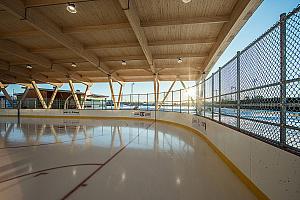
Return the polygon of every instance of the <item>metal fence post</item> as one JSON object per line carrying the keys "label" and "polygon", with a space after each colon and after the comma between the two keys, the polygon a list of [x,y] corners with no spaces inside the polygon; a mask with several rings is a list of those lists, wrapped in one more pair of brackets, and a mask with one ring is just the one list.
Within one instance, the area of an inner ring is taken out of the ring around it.
{"label": "metal fence post", "polygon": [[216,73],[212,73],[212,92],[211,90],[212,94],[212,103],[211,107],[212,111],[211,110],[212,114],[212,119],[214,119],[214,74]]}
{"label": "metal fence post", "polygon": [[237,128],[240,128],[240,51],[238,51],[237,54]]}
{"label": "metal fence post", "polygon": [[222,82],[221,77],[221,69],[223,68],[219,68],[219,116],[218,121],[221,122],[221,107],[222,109],[221,100],[221,80]]}
{"label": "metal fence post", "polygon": [[147,102],[147,112],[148,110],[148,102],[149,104],[148,99],[149,97],[148,96],[149,94],[147,92],[147,98],[146,96],[147,100],[146,98]]}
{"label": "metal fence post", "polygon": [[280,103],[281,107],[280,114],[280,144],[282,147],[285,146],[286,142],[286,14],[284,13],[280,15]]}

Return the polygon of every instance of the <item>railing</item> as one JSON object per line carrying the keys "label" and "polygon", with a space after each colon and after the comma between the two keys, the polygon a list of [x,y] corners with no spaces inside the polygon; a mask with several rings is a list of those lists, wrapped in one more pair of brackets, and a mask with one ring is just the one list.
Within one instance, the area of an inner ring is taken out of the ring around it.
{"label": "railing", "polygon": [[[155,101],[155,93],[143,94],[121,95],[120,109],[155,110],[155,102],[162,111],[179,112],[199,115],[237,130],[248,135],[293,153],[300,155],[300,37],[300,17],[299,10],[299,6],[287,15],[283,14],[278,22],[260,37],[243,50],[237,53],[235,57],[208,78],[196,85],[190,88],[173,91],[169,93],[168,97],[164,98],[167,93],[159,93],[158,103]],[[112,100],[108,99],[102,100],[92,100],[85,102],[85,109],[99,109],[104,110],[111,109],[115,109]],[[75,108],[75,103],[69,102],[66,107],[66,102],[55,100],[52,108]],[[39,108],[39,103],[28,102],[22,102],[22,108]],[[119,99],[116,94],[115,99]]]}

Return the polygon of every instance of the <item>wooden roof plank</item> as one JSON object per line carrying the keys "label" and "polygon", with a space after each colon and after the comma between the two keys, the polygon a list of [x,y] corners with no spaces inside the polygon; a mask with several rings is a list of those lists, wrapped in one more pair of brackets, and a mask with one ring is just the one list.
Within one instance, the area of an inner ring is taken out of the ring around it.
{"label": "wooden roof plank", "polygon": [[143,29],[140,24],[140,20],[137,13],[136,9],[133,3],[133,0],[132,1],[124,0],[119,0],[119,2],[131,26],[136,36],[143,51],[151,70],[153,73],[157,73],[156,72],[155,66],[153,62],[152,54],[148,45],[148,42],[145,34]]}
{"label": "wooden roof plank", "polygon": [[[101,63],[97,56],[86,50],[84,48],[82,44],[76,40],[63,33],[61,29],[53,22],[43,15],[37,10],[31,8],[26,10],[26,17],[25,14],[25,7],[21,0],[0,0],[0,5],[1,5],[8,10],[13,14],[17,16],[21,19],[24,19],[34,27],[44,33],[50,37],[71,50],[79,56],[87,60],[98,69],[109,76],[110,74],[108,67]],[[120,77],[112,77],[117,79]]]}

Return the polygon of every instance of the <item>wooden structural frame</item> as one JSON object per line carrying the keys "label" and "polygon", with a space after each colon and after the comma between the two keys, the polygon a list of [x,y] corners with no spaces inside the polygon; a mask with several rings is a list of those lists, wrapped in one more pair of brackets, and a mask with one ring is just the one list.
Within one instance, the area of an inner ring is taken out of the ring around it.
{"label": "wooden structural frame", "polygon": [[[76,14],[72,14],[65,10],[69,0],[0,0],[1,11],[0,16],[0,36],[0,67],[1,71],[0,82],[5,83],[31,83],[32,79],[38,83],[68,83],[69,78],[76,83],[85,82],[107,82],[107,76],[111,77],[113,81],[136,82],[153,81],[153,75],[159,73],[158,77],[160,81],[174,81],[179,74],[182,81],[197,80],[203,72],[208,72],[221,54],[244,24],[263,0],[227,0],[225,4],[215,0],[192,1],[186,4],[181,1],[167,0],[115,0],[103,2],[99,0],[87,1],[74,1],[79,8]],[[98,14],[102,15],[101,19],[93,17]],[[183,63],[176,63],[180,57]]]}
{"label": "wooden structural frame", "polygon": [[8,100],[12,107],[14,107],[14,105],[13,101],[11,97],[6,90],[7,85],[2,83],[1,81],[0,83],[0,91],[2,91],[6,99]]}
{"label": "wooden structural frame", "polygon": [[47,108],[50,109],[52,108],[52,105],[54,101],[59,88],[62,87],[63,84],[59,83],[49,83],[54,86],[54,90],[50,99],[48,103],[48,104]]}
{"label": "wooden structural frame", "polygon": [[46,104],[46,103],[41,93],[40,92],[40,91],[35,81],[33,81],[31,82],[34,90],[41,104],[43,109],[47,109],[48,107]]}
{"label": "wooden structural frame", "polygon": [[[187,89],[188,91],[188,89],[183,81],[180,81],[185,91],[188,92]],[[193,105],[197,105],[195,103],[195,100],[193,98],[193,96],[192,98],[189,94],[188,97],[189,98],[191,99]],[[195,92],[196,92],[196,91],[195,90]]]}
{"label": "wooden structural frame", "polygon": [[116,102],[115,93],[114,95],[113,81],[110,76],[109,78],[108,76],[109,84],[109,85],[111,93],[112,100],[114,104],[114,109],[120,109],[120,107],[122,96],[123,83],[121,82],[116,82],[120,84],[120,87],[118,96],[118,100]]}
{"label": "wooden structural frame", "polygon": [[92,88],[93,83],[90,83],[84,82],[82,83],[87,86],[86,87],[84,94],[83,99],[81,103],[81,108],[84,109],[86,100],[87,98],[87,94],[90,90],[91,86]]}
{"label": "wooden structural frame", "polygon": [[168,90],[161,103],[159,104],[158,109],[159,110],[162,106],[169,95],[173,87],[177,80],[174,80],[170,86]]}
{"label": "wooden structural frame", "polygon": [[158,78],[158,77],[157,73],[154,77],[154,82],[153,80],[154,84],[154,90],[155,110],[159,109],[158,108],[159,99],[160,87],[160,82]]}
{"label": "wooden structural frame", "polygon": [[74,85],[72,80],[67,81],[69,82],[69,86],[72,93],[73,98],[75,102],[76,107],[77,109],[81,109],[81,105],[78,98],[77,94],[75,90]]}

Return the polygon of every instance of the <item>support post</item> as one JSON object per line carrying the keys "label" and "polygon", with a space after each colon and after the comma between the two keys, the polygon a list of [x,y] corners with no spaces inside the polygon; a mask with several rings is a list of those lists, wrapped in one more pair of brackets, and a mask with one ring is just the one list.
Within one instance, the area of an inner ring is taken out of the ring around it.
{"label": "support post", "polygon": [[69,84],[72,94],[73,97],[75,102],[76,106],[77,109],[81,109],[81,106],[79,101],[75,90],[74,87],[72,80],[69,80]]}
{"label": "support post", "polygon": [[6,85],[5,85],[0,82],[0,91],[2,91],[5,96],[5,97],[9,102],[11,105],[13,109],[14,105],[13,101],[11,97],[8,93],[5,88],[6,88]]}
{"label": "support post", "polygon": [[[159,95],[160,95],[160,82],[159,79],[157,78],[157,101],[156,102],[157,102],[157,106],[158,106],[158,103],[159,103]],[[157,107],[158,108],[158,107]]]}
{"label": "support post", "polygon": [[169,88],[165,96],[164,97],[164,98],[160,104],[159,105],[158,110],[159,110],[167,98],[173,87],[177,80],[173,81],[173,82]]}
{"label": "support post", "polygon": [[90,87],[94,84],[90,83],[84,83],[86,86],[86,88],[83,99],[81,103],[81,109],[84,109],[86,98],[87,100],[87,93],[90,89]]}
{"label": "support post", "polygon": [[39,88],[37,86],[35,81],[31,81],[32,85],[34,89],[41,104],[43,108],[43,109],[47,109],[47,106],[41,93],[40,92]]}
{"label": "support post", "polygon": [[117,109],[120,109],[121,101],[122,97],[122,93],[123,85],[124,84],[120,83],[120,87],[119,94],[118,98]]}
{"label": "support post", "polygon": [[240,51],[238,51],[237,54],[237,127],[239,130],[240,126]]}
{"label": "support post", "polygon": [[109,77],[109,83],[112,99],[112,100],[114,104],[114,109],[117,109],[117,106],[114,93],[112,81],[111,77]]}
{"label": "support post", "polygon": [[280,114],[280,144],[283,148],[286,144],[286,95],[286,14],[284,13],[280,15],[280,103],[281,107]]}
{"label": "support post", "polygon": [[22,103],[26,97],[30,89],[30,87],[26,87],[26,88],[21,98],[18,103],[18,108],[21,109],[22,105]]}
{"label": "support post", "polygon": [[154,96],[155,106],[155,110],[157,110],[157,75],[155,75],[154,82]]}
{"label": "support post", "polygon": [[[180,81],[185,91],[188,92],[187,89],[188,89],[183,81]],[[195,105],[194,99],[191,97],[190,97],[193,105]]]}
{"label": "support post", "polygon": [[54,101],[57,94],[58,90],[63,84],[54,84],[55,87],[49,102],[48,105],[48,109],[51,109],[52,107],[52,105]]}

